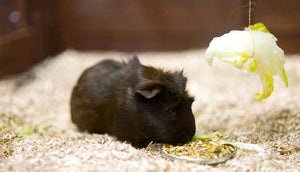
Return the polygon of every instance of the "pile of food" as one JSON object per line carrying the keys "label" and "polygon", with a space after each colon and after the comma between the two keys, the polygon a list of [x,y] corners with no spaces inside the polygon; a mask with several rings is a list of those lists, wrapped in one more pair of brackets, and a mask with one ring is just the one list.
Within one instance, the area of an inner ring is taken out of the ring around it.
{"label": "pile of food", "polygon": [[190,158],[199,159],[205,159],[218,158],[231,155],[235,148],[230,145],[226,144],[220,144],[212,142],[209,142],[205,143],[200,140],[192,140],[192,141],[188,143],[181,146],[165,145],[164,145],[162,149],[169,154],[172,154],[176,156],[185,156]]}
{"label": "pile of food", "polygon": [[218,134],[212,134],[214,135],[210,135],[194,136],[192,140],[192,141],[183,145],[178,145],[176,146],[172,145],[164,144],[161,149],[162,153],[170,158],[176,159],[191,160],[203,160],[200,162],[204,162],[206,160],[216,160],[214,161],[207,161],[206,164],[211,164],[223,162],[229,159],[233,156],[236,151],[236,148],[232,145],[228,143],[223,143],[221,140],[222,136]]}

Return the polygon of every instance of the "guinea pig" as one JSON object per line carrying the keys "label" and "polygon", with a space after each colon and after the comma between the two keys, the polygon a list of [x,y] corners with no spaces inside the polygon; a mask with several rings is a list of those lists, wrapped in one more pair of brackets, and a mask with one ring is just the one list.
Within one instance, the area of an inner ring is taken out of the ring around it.
{"label": "guinea pig", "polygon": [[104,60],[84,71],[73,90],[70,103],[71,107],[71,119],[76,124],[79,129],[94,133],[107,133],[116,137],[120,140],[129,142],[136,147],[143,147],[148,145],[151,141],[160,143],[179,144],[186,143],[192,138],[195,133],[195,119],[192,112],[191,107],[194,98],[190,96],[186,90],[186,86],[187,78],[183,76],[183,71],[171,72],[149,66],[142,65],[135,55],[127,63],[110,60]]}

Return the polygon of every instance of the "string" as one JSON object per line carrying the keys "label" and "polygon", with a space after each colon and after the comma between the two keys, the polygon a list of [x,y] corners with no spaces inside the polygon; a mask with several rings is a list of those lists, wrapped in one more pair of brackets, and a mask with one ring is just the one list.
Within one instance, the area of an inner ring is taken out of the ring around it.
{"label": "string", "polygon": [[251,24],[251,4],[252,4],[251,0],[249,0],[249,4],[248,15],[248,26],[252,25]]}
{"label": "string", "polygon": [[[251,1],[253,0],[249,0],[249,4],[248,15],[248,25],[250,28],[251,22],[251,9],[252,11],[251,7],[252,3]],[[250,33],[252,39],[253,45],[253,51],[251,56],[250,57],[250,58],[254,58],[253,57],[255,54],[255,46],[254,39],[252,33]]]}

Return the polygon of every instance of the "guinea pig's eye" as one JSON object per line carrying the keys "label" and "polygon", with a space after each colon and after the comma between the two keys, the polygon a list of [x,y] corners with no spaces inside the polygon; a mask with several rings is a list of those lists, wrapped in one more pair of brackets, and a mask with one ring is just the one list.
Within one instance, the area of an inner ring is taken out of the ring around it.
{"label": "guinea pig's eye", "polygon": [[176,112],[175,111],[173,108],[169,108],[168,110],[167,108],[167,114],[170,118],[174,119],[175,117]]}

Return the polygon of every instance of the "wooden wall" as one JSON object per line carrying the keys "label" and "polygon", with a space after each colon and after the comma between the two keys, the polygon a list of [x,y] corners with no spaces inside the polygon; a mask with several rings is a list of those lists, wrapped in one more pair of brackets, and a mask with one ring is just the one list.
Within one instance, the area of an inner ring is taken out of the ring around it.
{"label": "wooden wall", "polygon": [[47,1],[21,0],[1,0],[0,13],[1,23],[0,30],[0,77],[9,74],[17,73],[28,69],[28,67],[50,55],[55,54],[64,48],[57,43],[60,41],[55,41],[54,37],[60,29],[55,25],[56,21],[56,16],[53,9],[57,9]]}
{"label": "wooden wall", "polygon": [[65,29],[64,38],[67,46],[82,50],[95,49],[115,49],[128,51],[145,50],[175,50],[207,46],[211,38],[224,32],[235,28],[240,29],[247,25],[247,19],[245,20],[247,13],[247,8],[242,8],[244,1],[236,0],[227,1],[211,0],[190,0],[186,1],[178,0],[125,0],[121,1],[111,0],[91,0],[87,1],[77,0],[76,1],[69,12],[71,18],[61,23],[69,22]]}
{"label": "wooden wall", "polygon": [[[72,48],[80,50],[108,50],[113,49],[125,51],[144,51],[154,50],[158,51],[173,50],[207,47],[209,42],[213,37],[221,35],[233,29],[242,29],[248,25],[248,0],[232,0],[228,1],[216,0],[105,0],[47,0],[43,1],[35,0],[0,0],[0,25],[0,76],[23,71],[33,64],[50,55],[55,54],[68,48]],[[253,23],[262,22],[266,24],[270,31],[276,35],[279,40],[278,44],[288,53],[300,53],[300,35],[299,9],[300,5],[300,0],[288,0],[284,1],[270,0],[259,1],[251,0],[255,3],[253,7]],[[18,14],[12,12],[19,12],[19,19],[15,21]]]}
{"label": "wooden wall", "polygon": [[278,39],[278,45],[287,53],[300,53],[300,0],[256,0],[255,5],[253,12],[253,16],[254,22],[263,22],[269,29]]}

